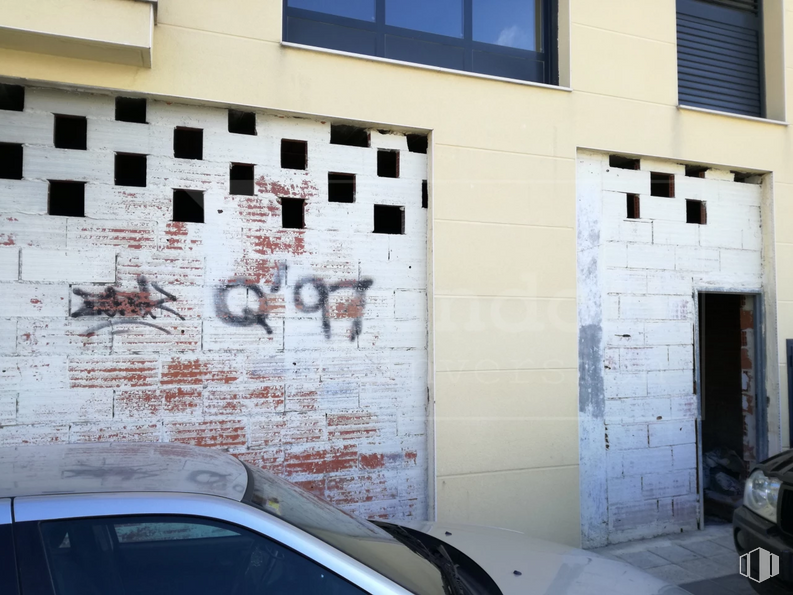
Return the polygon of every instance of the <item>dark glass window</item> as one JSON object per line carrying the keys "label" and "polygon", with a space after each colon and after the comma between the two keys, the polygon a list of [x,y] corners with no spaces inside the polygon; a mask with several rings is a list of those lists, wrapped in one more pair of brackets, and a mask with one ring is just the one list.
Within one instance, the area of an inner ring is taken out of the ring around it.
{"label": "dark glass window", "polygon": [[14,549],[12,529],[10,524],[0,524],[0,593],[11,595],[15,595],[18,593],[17,584],[17,576],[16,561]]}
{"label": "dark glass window", "polygon": [[538,0],[473,0],[473,40],[508,47],[534,51],[541,51],[542,32],[539,26],[542,21],[540,12],[542,2]]}
{"label": "dark glass window", "polygon": [[193,595],[232,593],[243,595],[273,593],[331,593],[337,595],[362,595],[363,591],[311,560],[263,536],[226,523],[182,516],[125,517],[76,519],[43,522],[38,526],[55,595],[74,595],[123,593],[127,595],[162,595],[174,593],[189,593]]}
{"label": "dark glass window", "polygon": [[385,21],[387,25],[460,38],[464,36],[463,21],[463,0],[385,0]]}
{"label": "dark glass window", "polygon": [[557,0],[284,0],[283,39],[289,42],[445,68],[550,84],[558,84],[557,53]]}
{"label": "dark glass window", "polygon": [[319,0],[288,0],[287,4],[289,7],[314,11],[332,15],[370,21],[375,21],[375,15],[376,11],[375,0],[343,0],[339,1]]}

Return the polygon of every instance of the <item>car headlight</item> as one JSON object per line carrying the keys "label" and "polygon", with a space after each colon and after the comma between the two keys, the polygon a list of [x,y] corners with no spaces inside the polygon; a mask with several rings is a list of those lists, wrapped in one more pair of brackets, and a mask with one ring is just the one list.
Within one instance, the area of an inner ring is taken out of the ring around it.
{"label": "car headlight", "polygon": [[777,479],[767,477],[761,470],[756,470],[750,475],[745,484],[744,497],[744,505],[754,512],[772,522],[776,523],[777,519],[777,504],[781,481]]}

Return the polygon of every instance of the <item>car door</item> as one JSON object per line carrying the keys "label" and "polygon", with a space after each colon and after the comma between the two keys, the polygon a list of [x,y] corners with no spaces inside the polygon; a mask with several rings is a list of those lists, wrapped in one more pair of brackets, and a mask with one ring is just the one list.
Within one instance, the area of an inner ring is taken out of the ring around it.
{"label": "car door", "polygon": [[16,559],[13,535],[12,512],[11,503],[11,499],[0,499],[0,594],[18,595]]}
{"label": "car door", "polygon": [[369,593],[403,595],[407,592],[362,564],[284,521],[245,505],[224,498],[179,494],[96,494],[18,498],[14,500],[14,531],[21,595],[278,595],[362,595]]}

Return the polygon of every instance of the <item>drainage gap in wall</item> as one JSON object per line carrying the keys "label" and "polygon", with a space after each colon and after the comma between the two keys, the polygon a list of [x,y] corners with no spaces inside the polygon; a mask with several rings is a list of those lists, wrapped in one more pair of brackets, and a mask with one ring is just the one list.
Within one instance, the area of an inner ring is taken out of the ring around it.
{"label": "drainage gap in wall", "polygon": [[147,100],[144,98],[133,98],[117,97],[115,108],[115,120],[134,123],[147,123]]}
{"label": "drainage gap in wall", "polygon": [[409,152],[424,154],[426,154],[428,149],[428,136],[419,134],[406,134],[407,144]]}
{"label": "drainage gap in wall", "polygon": [[377,173],[379,177],[398,178],[399,176],[399,151],[380,149],[377,155]]}
{"label": "drainage gap in wall", "polygon": [[280,200],[282,207],[282,228],[301,229],[305,228],[304,217],[305,200],[293,198],[281,198]]}
{"label": "drainage gap in wall", "polygon": [[428,207],[428,181],[423,179],[422,184],[422,208],[427,209]]}
{"label": "drainage gap in wall", "polygon": [[12,111],[23,111],[24,109],[25,87],[18,85],[4,84],[0,83],[0,109]]}
{"label": "drainage gap in wall", "polygon": [[253,112],[247,112],[229,109],[228,112],[228,131],[231,133],[249,135],[257,135],[256,124],[256,114]]}
{"label": "drainage gap in wall", "polygon": [[330,143],[332,144],[361,147],[370,147],[370,136],[366,129],[354,126],[346,125],[336,125],[332,124],[330,134]]}
{"label": "drainage gap in wall", "polygon": [[356,176],[353,174],[337,173],[329,172],[328,177],[328,198],[329,202],[349,203],[354,203],[355,199],[355,188]]}
{"label": "drainage gap in wall", "polygon": [[651,172],[651,196],[671,198],[675,197],[675,180],[673,174]]}
{"label": "drainage gap in wall", "polygon": [[760,176],[756,173],[742,172],[736,172],[732,172],[734,175],[734,181],[741,183],[760,184],[762,180]]}
{"label": "drainage gap in wall", "polygon": [[48,214],[57,216],[84,217],[85,193],[85,182],[62,181],[56,181],[50,180],[49,185],[48,208]]}
{"label": "drainage gap in wall", "polygon": [[303,170],[307,169],[307,142],[305,141],[282,139],[281,144],[281,168]]}
{"label": "drainage gap in wall", "polygon": [[199,129],[183,127],[177,127],[174,131],[174,157],[186,159],[199,160],[203,160],[203,130]]}
{"label": "drainage gap in wall", "polygon": [[59,148],[78,150],[87,150],[87,119],[81,116],[61,115],[56,114],[54,117],[54,147]]}
{"label": "drainage gap in wall", "polygon": [[235,195],[254,195],[254,165],[246,164],[232,164],[230,168],[230,194]]}
{"label": "drainage gap in wall", "polygon": [[7,179],[21,180],[23,176],[23,146],[20,144],[4,143],[0,143],[0,178]]}
{"label": "drainage gap in wall", "polygon": [[640,196],[637,194],[626,194],[627,210],[627,219],[640,219]]}
{"label": "drainage gap in wall", "polygon": [[173,221],[182,222],[204,223],[204,194],[202,191],[190,190],[179,190],[175,189],[173,192]]}
{"label": "drainage gap in wall", "polygon": [[707,221],[706,203],[698,200],[686,200],[686,211],[687,223],[705,225]]}
{"label": "drainage gap in wall", "polygon": [[704,166],[694,165],[685,165],[685,175],[688,177],[694,177],[703,178],[705,177],[705,173],[709,168]]}
{"label": "drainage gap in wall", "polygon": [[404,234],[404,207],[385,205],[374,205],[374,233],[389,234]]}
{"label": "drainage gap in wall", "polygon": [[636,170],[640,169],[640,159],[629,158],[617,155],[609,155],[609,166],[614,168]]}
{"label": "drainage gap in wall", "polygon": [[115,156],[115,184],[119,186],[126,186],[145,187],[147,184],[147,155],[118,153]]}

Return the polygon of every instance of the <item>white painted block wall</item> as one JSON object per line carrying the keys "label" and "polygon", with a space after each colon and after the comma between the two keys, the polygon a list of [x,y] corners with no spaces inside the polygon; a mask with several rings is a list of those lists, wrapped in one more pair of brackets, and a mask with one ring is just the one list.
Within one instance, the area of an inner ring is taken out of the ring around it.
{"label": "white painted block wall", "polygon": [[[228,133],[226,109],[148,100],[148,125],[115,121],[114,96],[28,87],[24,112],[0,111],[0,142],[24,143],[24,179],[0,182],[0,444],[118,440],[179,441],[225,449],[246,461],[282,474],[348,509],[367,516],[425,517],[427,510],[427,270],[426,266],[427,210],[422,208],[422,181],[427,179],[427,155],[409,152],[405,135],[371,131],[371,148],[330,145],[330,122],[258,112],[257,136]],[[178,315],[153,307],[150,317],[117,315],[72,316],[88,304],[75,290],[96,300],[111,288],[134,300],[167,298],[154,285],[176,298],[163,303]],[[48,216],[48,179],[86,181],[85,218]],[[53,114],[87,115],[87,151],[53,148],[53,121]],[[147,154],[146,188],[114,186],[114,151]],[[204,191],[205,223],[172,222],[172,189]],[[174,159],[172,134],[177,125],[204,129],[202,161]],[[404,206],[405,235],[372,234],[374,204]],[[356,174],[356,201],[352,204],[328,202],[328,171]],[[304,171],[280,168],[280,143],[282,138],[308,141],[308,168]],[[229,164],[255,165],[255,196],[230,195]],[[280,197],[305,198],[305,230],[281,229]],[[351,287],[329,294],[327,333],[323,327],[317,287],[371,280],[363,302]],[[377,148],[400,150],[399,179],[377,177]],[[272,333],[256,322],[256,314],[265,314]],[[353,336],[354,317],[361,317],[361,335]],[[225,302],[230,318],[217,308]]]}
{"label": "white painted block wall", "polygon": [[[686,177],[684,166],[670,162],[642,159],[639,171],[609,167],[609,154],[581,151],[578,156],[579,189],[578,196],[579,236],[595,237],[596,257],[588,256],[592,249],[579,246],[579,283],[595,289],[601,308],[593,315],[590,305],[578,307],[586,322],[602,331],[598,344],[590,347],[600,361],[601,407],[582,407],[581,482],[583,544],[592,546],[696,528],[700,505],[696,480],[697,457],[695,425],[698,409],[694,386],[695,290],[760,291],[762,284],[760,209],[762,187],[758,184],[735,182],[729,171],[708,170],[704,178]],[[654,171],[675,175],[675,198],[651,197],[650,175]],[[686,223],[686,199],[705,200],[708,222],[704,225]],[[626,193],[640,194],[640,219],[627,219]],[[606,496],[606,505],[589,500]]]}

